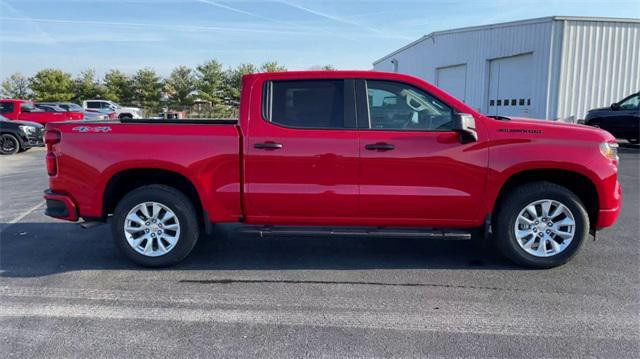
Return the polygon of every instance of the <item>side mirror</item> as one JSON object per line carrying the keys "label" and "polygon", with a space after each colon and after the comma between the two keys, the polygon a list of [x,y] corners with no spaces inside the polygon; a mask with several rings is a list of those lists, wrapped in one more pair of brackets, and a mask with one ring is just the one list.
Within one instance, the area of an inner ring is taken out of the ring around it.
{"label": "side mirror", "polygon": [[464,144],[477,141],[478,137],[474,118],[472,115],[465,113],[455,113],[453,120],[453,130],[460,134],[460,142]]}
{"label": "side mirror", "polygon": [[613,103],[612,105],[611,103],[611,107],[610,105],[611,110],[616,111],[620,110],[620,108],[621,108],[619,103]]}

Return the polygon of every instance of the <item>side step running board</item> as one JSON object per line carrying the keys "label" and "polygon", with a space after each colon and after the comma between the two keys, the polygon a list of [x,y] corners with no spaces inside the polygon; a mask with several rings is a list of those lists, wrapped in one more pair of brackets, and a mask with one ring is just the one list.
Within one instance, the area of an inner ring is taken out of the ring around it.
{"label": "side step running board", "polygon": [[243,226],[237,229],[242,233],[257,234],[261,237],[276,236],[328,236],[351,237],[394,237],[413,238],[434,239],[457,240],[470,240],[472,235],[470,231],[456,229],[410,228],[343,228],[321,227],[278,226]]}

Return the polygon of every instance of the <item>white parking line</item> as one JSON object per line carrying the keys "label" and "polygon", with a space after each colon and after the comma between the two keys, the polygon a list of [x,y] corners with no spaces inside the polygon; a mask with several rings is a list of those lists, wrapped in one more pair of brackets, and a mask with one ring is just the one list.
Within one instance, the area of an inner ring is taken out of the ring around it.
{"label": "white parking line", "polygon": [[31,208],[14,219],[9,222],[9,224],[13,224],[18,222],[20,221],[28,215],[32,213],[34,211],[41,207],[45,204],[45,201],[42,201],[35,206]]}

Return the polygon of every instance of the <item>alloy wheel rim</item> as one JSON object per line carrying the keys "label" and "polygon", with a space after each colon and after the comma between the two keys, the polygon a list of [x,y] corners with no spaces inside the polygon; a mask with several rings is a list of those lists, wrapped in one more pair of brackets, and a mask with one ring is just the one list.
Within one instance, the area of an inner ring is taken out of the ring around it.
{"label": "alloy wheel rim", "polygon": [[145,256],[154,257],[165,255],[175,248],[180,235],[180,223],[175,213],[165,205],[157,202],[144,202],[133,207],[128,213],[124,222],[124,231],[128,244],[137,252]]}
{"label": "alloy wheel rim", "polygon": [[557,200],[545,199],[531,202],[521,210],[516,219],[514,230],[516,241],[521,248],[529,254],[538,257],[551,257],[563,252],[568,247],[575,237],[575,231],[576,227],[575,218],[569,208]]}
{"label": "alloy wheel rim", "polygon": [[17,146],[16,141],[9,137],[3,136],[1,139],[0,148],[1,146],[2,151],[7,153],[15,150]]}

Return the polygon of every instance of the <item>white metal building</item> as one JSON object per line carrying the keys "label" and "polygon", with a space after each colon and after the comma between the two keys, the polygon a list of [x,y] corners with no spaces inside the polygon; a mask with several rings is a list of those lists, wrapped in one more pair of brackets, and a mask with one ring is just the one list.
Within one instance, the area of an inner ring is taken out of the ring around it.
{"label": "white metal building", "polygon": [[583,118],[589,109],[606,106],[640,90],[640,19],[564,17],[547,17],[528,20],[434,32],[421,38],[374,62],[374,70],[405,73],[420,77],[441,88],[486,114],[537,118],[574,120]]}

